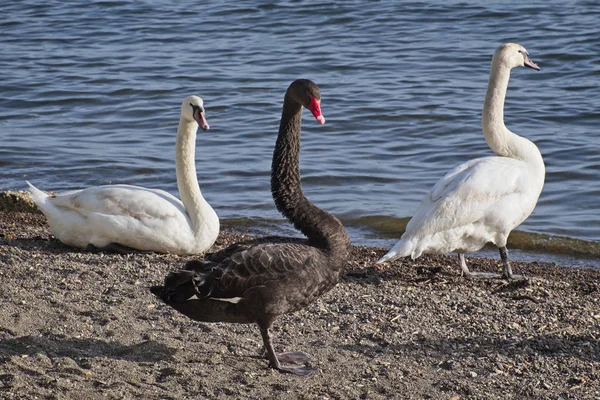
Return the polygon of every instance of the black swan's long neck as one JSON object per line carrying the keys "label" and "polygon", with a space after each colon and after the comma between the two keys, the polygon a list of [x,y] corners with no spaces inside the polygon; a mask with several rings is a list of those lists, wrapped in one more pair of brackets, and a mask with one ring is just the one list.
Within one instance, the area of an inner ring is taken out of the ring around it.
{"label": "black swan's long neck", "polygon": [[346,255],[349,249],[350,241],[345,229],[337,218],[314,205],[304,196],[301,186],[299,164],[302,106],[286,96],[283,109],[279,132],[273,156],[271,179],[271,190],[277,209],[299,230],[308,238],[310,244],[339,255]]}

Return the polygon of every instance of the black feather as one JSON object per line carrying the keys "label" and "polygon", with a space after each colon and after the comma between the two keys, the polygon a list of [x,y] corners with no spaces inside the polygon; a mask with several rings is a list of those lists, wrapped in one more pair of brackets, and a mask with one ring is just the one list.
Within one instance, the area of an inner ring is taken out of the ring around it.
{"label": "black feather", "polygon": [[[304,196],[300,182],[299,163],[301,116],[302,106],[308,106],[311,96],[320,99],[319,88],[310,80],[297,80],[292,83],[286,93],[278,137],[273,156],[271,180],[271,189],[277,209],[307,236],[307,240],[291,238],[266,238],[237,243],[215,253],[207,255],[203,261],[189,261],[183,270],[169,274],[166,279],[162,297],[166,303],[189,317],[200,321],[255,322],[260,326],[272,366],[279,368],[268,334],[268,329],[277,316],[303,308],[336,284],[349,253],[350,243],[346,230],[337,218],[313,205]],[[212,299],[231,299],[240,298],[238,303],[218,301]],[[198,300],[189,300],[195,295]]]}

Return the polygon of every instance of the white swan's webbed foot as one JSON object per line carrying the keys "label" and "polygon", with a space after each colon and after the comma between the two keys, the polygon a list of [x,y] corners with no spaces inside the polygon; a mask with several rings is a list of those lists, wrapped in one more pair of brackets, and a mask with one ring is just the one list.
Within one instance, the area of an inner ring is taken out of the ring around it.
{"label": "white swan's webbed foot", "polygon": [[471,272],[467,275],[465,275],[465,278],[470,279],[501,279],[502,275],[490,272]]}
{"label": "white swan's webbed foot", "polygon": [[503,266],[503,271],[502,275],[494,273],[486,272],[474,272],[470,271],[466,263],[464,254],[459,253],[459,259],[461,270],[461,275],[468,279],[474,279],[478,278],[485,279],[502,279],[515,280],[528,279],[526,276],[513,274],[510,264],[508,260],[508,249],[504,246],[499,248],[500,254],[502,260]]}
{"label": "white swan's webbed foot", "polygon": [[133,253],[146,254],[151,253],[151,251],[138,250],[133,248],[129,247],[116,243],[110,243],[103,247],[98,247],[90,243],[86,247],[86,251],[93,252],[91,253],[105,252],[123,254],[135,254]]}
{"label": "white swan's webbed foot", "polygon": [[467,279],[496,279],[501,278],[501,275],[495,273],[487,272],[474,272],[470,271],[466,263],[465,257],[463,253],[459,253],[459,259],[461,270],[461,275]]}
{"label": "white swan's webbed foot", "polygon": [[464,277],[468,279],[475,278],[482,273],[479,273],[471,272],[467,266],[465,257],[463,253],[458,253],[460,266],[461,270],[461,277]]}

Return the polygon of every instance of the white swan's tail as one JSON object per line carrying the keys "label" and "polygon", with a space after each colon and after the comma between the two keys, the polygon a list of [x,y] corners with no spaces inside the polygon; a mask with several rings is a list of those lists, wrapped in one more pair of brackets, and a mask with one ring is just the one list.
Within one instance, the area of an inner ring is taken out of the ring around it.
{"label": "white swan's tail", "polygon": [[412,242],[408,240],[402,240],[402,239],[394,245],[386,254],[377,261],[377,265],[378,264],[386,262],[390,262],[399,258],[404,257],[411,255],[412,256],[413,251],[413,247],[414,247]]}
{"label": "white swan's tail", "polygon": [[26,181],[30,189],[30,191],[32,199],[37,206],[43,211],[45,211],[45,206],[49,197],[49,195],[42,191],[38,189],[28,181]]}

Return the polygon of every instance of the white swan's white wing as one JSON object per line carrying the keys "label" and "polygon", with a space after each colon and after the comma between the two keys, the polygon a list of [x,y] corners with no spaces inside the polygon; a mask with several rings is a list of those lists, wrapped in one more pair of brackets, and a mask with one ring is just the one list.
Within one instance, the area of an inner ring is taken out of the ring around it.
{"label": "white swan's white wing", "polygon": [[[489,157],[474,160],[460,165],[437,182],[418,208],[407,227],[407,234],[429,235],[448,230],[471,225],[486,220],[494,220],[494,215],[501,213],[509,204],[505,204],[505,200],[512,195],[521,195],[521,189],[519,183],[522,173],[516,160],[499,157]],[[496,208],[502,206],[502,210]]]}
{"label": "white swan's white wing", "polygon": [[487,157],[473,160],[459,165],[436,183],[417,209],[400,241],[392,248],[382,261],[410,255],[414,258],[425,252],[434,253],[447,253],[453,251],[476,251],[488,242],[502,243],[511,231],[531,213],[540,193],[531,185],[526,162],[503,157]]}
{"label": "white swan's white wing", "polygon": [[65,244],[83,248],[90,244],[102,247],[110,243],[117,243],[140,250],[150,250],[168,253],[185,254],[196,252],[198,245],[191,227],[191,222],[182,202],[172,195],[162,190],[126,185],[108,185],[67,192],[57,195],[47,196],[32,186],[33,199],[47,217],[53,234]]}
{"label": "white swan's white wing", "polygon": [[187,216],[183,203],[177,198],[165,191],[128,185],[107,185],[72,191],[56,195],[51,200],[54,206],[77,212],[87,216],[93,213],[114,216],[129,216],[138,220],[149,219],[162,219],[177,216]]}

